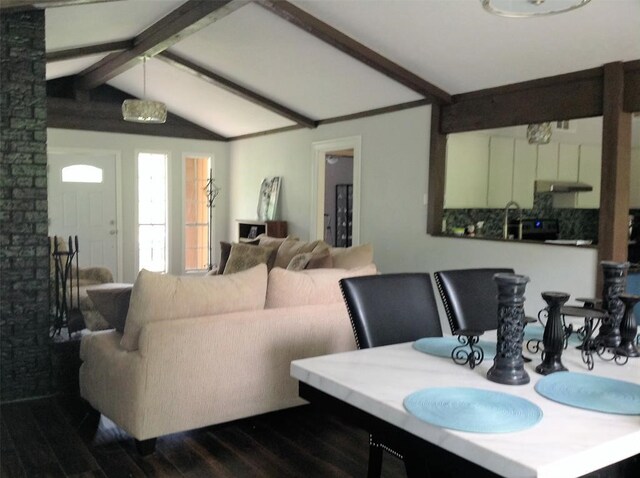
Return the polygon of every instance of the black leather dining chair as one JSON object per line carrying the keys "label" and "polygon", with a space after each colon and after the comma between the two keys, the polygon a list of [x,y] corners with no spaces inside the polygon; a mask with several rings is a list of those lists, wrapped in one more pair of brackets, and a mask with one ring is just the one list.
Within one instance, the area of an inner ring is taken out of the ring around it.
{"label": "black leather dining chair", "polygon": [[[348,278],[340,280],[340,286],[349,314],[357,346],[361,349],[413,341],[424,337],[443,336],[435,298],[429,273],[400,273]],[[370,449],[368,469],[368,478],[380,477],[382,466],[383,449],[402,459],[402,455],[385,443],[384,437],[370,434]],[[405,459],[405,467],[410,466]]]}
{"label": "black leather dining chair", "polygon": [[514,273],[514,269],[506,268],[479,268],[473,269],[446,270],[435,272],[434,276],[437,288],[440,295],[452,334],[460,335],[470,331],[480,334],[485,331],[497,329],[498,323],[497,318],[498,302],[497,297],[498,291],[493,276],[497,273]]}

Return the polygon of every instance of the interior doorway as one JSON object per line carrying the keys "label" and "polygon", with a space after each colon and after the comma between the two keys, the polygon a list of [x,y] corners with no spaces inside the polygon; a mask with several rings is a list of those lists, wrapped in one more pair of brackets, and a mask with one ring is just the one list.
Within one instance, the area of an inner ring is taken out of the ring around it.
{"label": "interior doorway", "polygon": [[361,157],[361,139],[359,136],[313,143],[313,155],[311,229],[310,238],[315,239],[322,239],[334,246],[341,247],[347,247],[359,244],[360,238],[360,179]]}
{"label": "interior doorway", "polygon": [[69,236],[78,236],[79,250],[78,256],[80,268],[96,266],[107,267],[117,281],[120,276],[120,244],[117,184],[118,153],[93,151],[81,152],[59,151],[48,151],[48,201],[49,235],[62,237],[66,241]]}
{"label": "interior doorway", "polygon": [[330,245],[336,247],[350,247],[352,243],[353,187],[353,158],[354,150],[350,149],[331,151],[325,153],[324,209],[325,232],[324,239]]}

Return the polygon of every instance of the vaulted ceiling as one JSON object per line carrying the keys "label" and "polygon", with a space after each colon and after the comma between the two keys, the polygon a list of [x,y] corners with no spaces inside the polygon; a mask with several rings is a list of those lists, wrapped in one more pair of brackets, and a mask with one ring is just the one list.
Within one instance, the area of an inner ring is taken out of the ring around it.
{"label": "vaulted ceiling", "polygon": [[108,85],[132,97],[143,97],[142,56],[147,56],[146,98],[165,102],[171,113],[212,133],[212,138],[232,138],[286,128],[307,127],[372,110],[438,102],[447,104],[456,94],[601,66],[610,62],[640,59],[640,0],[594,0],[584,7],[561,15],[522,19],[497,17],[483,11],[479,0],[403,0],[269,1],[157,0],[79,1],[46,10],[47,80],[73,85],[78,100],[84,92]]}

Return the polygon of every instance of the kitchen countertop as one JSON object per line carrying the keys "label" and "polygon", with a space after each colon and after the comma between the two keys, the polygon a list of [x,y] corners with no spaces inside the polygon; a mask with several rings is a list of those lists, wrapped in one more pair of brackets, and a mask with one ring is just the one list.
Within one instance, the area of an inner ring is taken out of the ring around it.
{"label": "kitchen countertop", "polygon": [[[549,243],[544,241],[530,240],[524,240],[506,239],[494,237],[480,236],[460,236],[452,234],[444,234],[434,234],[433,237],[438,237],[458,239],[475,240],[515,243],[533,244],[558,247],[573,247],[597,249],[597,244],[592,243],[581,245],[570,243],[572,244],[560,243]],[[570,241],[576,241],[575,239]]]}

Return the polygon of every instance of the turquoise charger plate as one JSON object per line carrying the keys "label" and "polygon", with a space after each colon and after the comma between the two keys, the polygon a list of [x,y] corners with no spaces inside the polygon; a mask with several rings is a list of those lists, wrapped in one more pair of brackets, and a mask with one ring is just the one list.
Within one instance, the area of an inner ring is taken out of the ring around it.
{"label": "turquoise charger plate", "polygon": [[440,427],[461,431],[479,433],[506,433],[519,431],[532,427],[542,419],[543,413],[540,408],[528,400],[505,393],[473,388],[459,387],[446,387],[444,388],[430,388],[417,391],[406,397],[404,401],[404,406],[407,411],[421,420]]}
{"label": "turquoise charger plate", "polygon": [[566,405],[605,413],[631,415],[640,415],[640,385],[630,382],[587,374],[571,372],[557,372],[540,379],[534,387],[539,394],[546,398]]}
{"label": "turquoise charger plate", "polygon": [[[451,358],[452,352],[454,348],[463,345],[458,341],[457,337],[426,337],[418,340],[414,342],[413,347],[417,350],[424,353],[441,357]],[[480,340],[474,347],[480,346],[483,350],[484,354],[484,358],[489,360],[493,359],[496,353],[496,344],[494,343]],[[469,350],[467,345],[464,350]]]}

